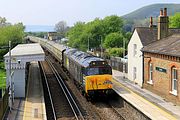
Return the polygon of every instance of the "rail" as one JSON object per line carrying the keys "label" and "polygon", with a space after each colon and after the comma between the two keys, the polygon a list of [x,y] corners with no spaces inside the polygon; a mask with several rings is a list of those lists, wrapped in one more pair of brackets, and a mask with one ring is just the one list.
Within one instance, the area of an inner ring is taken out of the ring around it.
{"label": "rail", "polygon": [[54,120],[56,120],[56,114],[54,106],[52,99],[51,93],[49,87],[47,80],[46,74],[45,73],[44,68],[42,64],[43,63],[40,63],[42,67],[42,71],[45,79],[46,86],[48,90],[49,98],[50,96],[50,101],[53,113],[53,116]]}
{"label": "rail", "polygon": [[58,82],[61,87],[68,102],[74,114],[76,119],[79,120],[78,116],[79,114],[79,117],[83,120],[84,120],[84,118],[81,111],[80,110],[80,109],[72,96],[70,92],[66,86],[64,82],[54,66],[53,65],[51,61],[47,58],[46,59],[46,60],[53,71],[53,72],[55,76],[58,81]]}

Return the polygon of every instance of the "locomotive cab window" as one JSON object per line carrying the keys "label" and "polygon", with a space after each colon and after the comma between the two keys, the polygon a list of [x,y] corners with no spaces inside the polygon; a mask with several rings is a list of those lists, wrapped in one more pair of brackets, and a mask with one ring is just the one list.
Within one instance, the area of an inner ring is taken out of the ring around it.
{"label": "locomotive cab window", "polygon": [[86,74],[87,76],[94,75],[101,75],[108,74],[112,75],[112,72],[110,67],[90,67],[92,68],[87,68],[86,70]]}

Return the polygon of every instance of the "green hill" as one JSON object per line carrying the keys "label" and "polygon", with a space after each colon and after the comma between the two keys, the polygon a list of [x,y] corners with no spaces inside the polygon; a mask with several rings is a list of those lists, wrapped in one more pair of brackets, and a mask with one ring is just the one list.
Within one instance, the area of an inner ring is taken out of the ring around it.
{"label": "green hill", "polygon": [[155,17],[159,16],[159,14],[160,8],[164,8],[166,7],[168,11],[168,15],[170,16],[175,14],[176,12],[180,12],[180,4],[154,4],[152,5],[146,6],[136,10],[126,15],[122,16],[123,18],[128,19],[143,19],[151,17],[149,16]]}
{"label": "green hill", "polygon": [[165,7],[167,8],[168,16],[172,16],[173,15],[177,12],[180,12],[180,4],[151,4],[153,5],[149,5],[136,10],[130,13],[123,16],[122,16],[127,22],[126,26],[125,27],[125,28],[127,31],[131,31],[133,28],[138,26],[139,27],[143,26],[145,27],[149,25],[149,18],[152,16],[154,19],[154,24],[156,24],[157,20],[156,18],[159,16],[160,10],[161,8],[165,8]]}

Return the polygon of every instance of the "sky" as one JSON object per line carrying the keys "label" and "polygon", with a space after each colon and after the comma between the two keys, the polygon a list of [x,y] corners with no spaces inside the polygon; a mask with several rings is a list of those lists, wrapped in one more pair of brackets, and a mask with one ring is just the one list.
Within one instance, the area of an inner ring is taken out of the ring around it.
{"label": "sky", "polygon": [[60,21],[66,21],[66,22],[68,26],[72,26],[75,22],[79,21],[88,22],[93,20],[98,17],[99,18],[103,18],[109,15],[116,15],[121,16],[129,13],[137,9],[147,5],[158,3],[179,3],[180,5],[180,0],[0,0],[0,15],[1,17],[5,17],[8,21],[14,24],[14,23],[23,22],[24,25],[54,25]]}

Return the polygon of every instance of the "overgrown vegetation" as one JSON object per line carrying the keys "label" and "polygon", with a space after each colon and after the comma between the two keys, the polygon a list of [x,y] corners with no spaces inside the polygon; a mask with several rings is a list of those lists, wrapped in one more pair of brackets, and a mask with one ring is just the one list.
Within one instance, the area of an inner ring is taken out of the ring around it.
{"label": "overgrown vegetation", "polygon": [[[80,49],[81,50],[85,51],[88,49],[88,45],[89,45],[89,49],[95,49],[100,48],[101,45],[103,45],[103,48],[108,49],[107,53],[111,49],[115,47],[119,47],[122,48],[123,46],[123,41],[125,41],[125,46],[127,46],[127,44],[131,35],[131,33],[128,33],[123,30],[124,22],[122,18],[118,16],[114,15],[111,16],[108,16],[103,19],[96,18],[95,20],[87,23],[82,22],[78,22],[67,32],[67,36],[69,39],[68,45],[71,47]],[[113,53],[114,56],[121,56],[121,54],[122,53],[117,52]],[[110,54],[111,56],[111,53],[109,53]]]}

